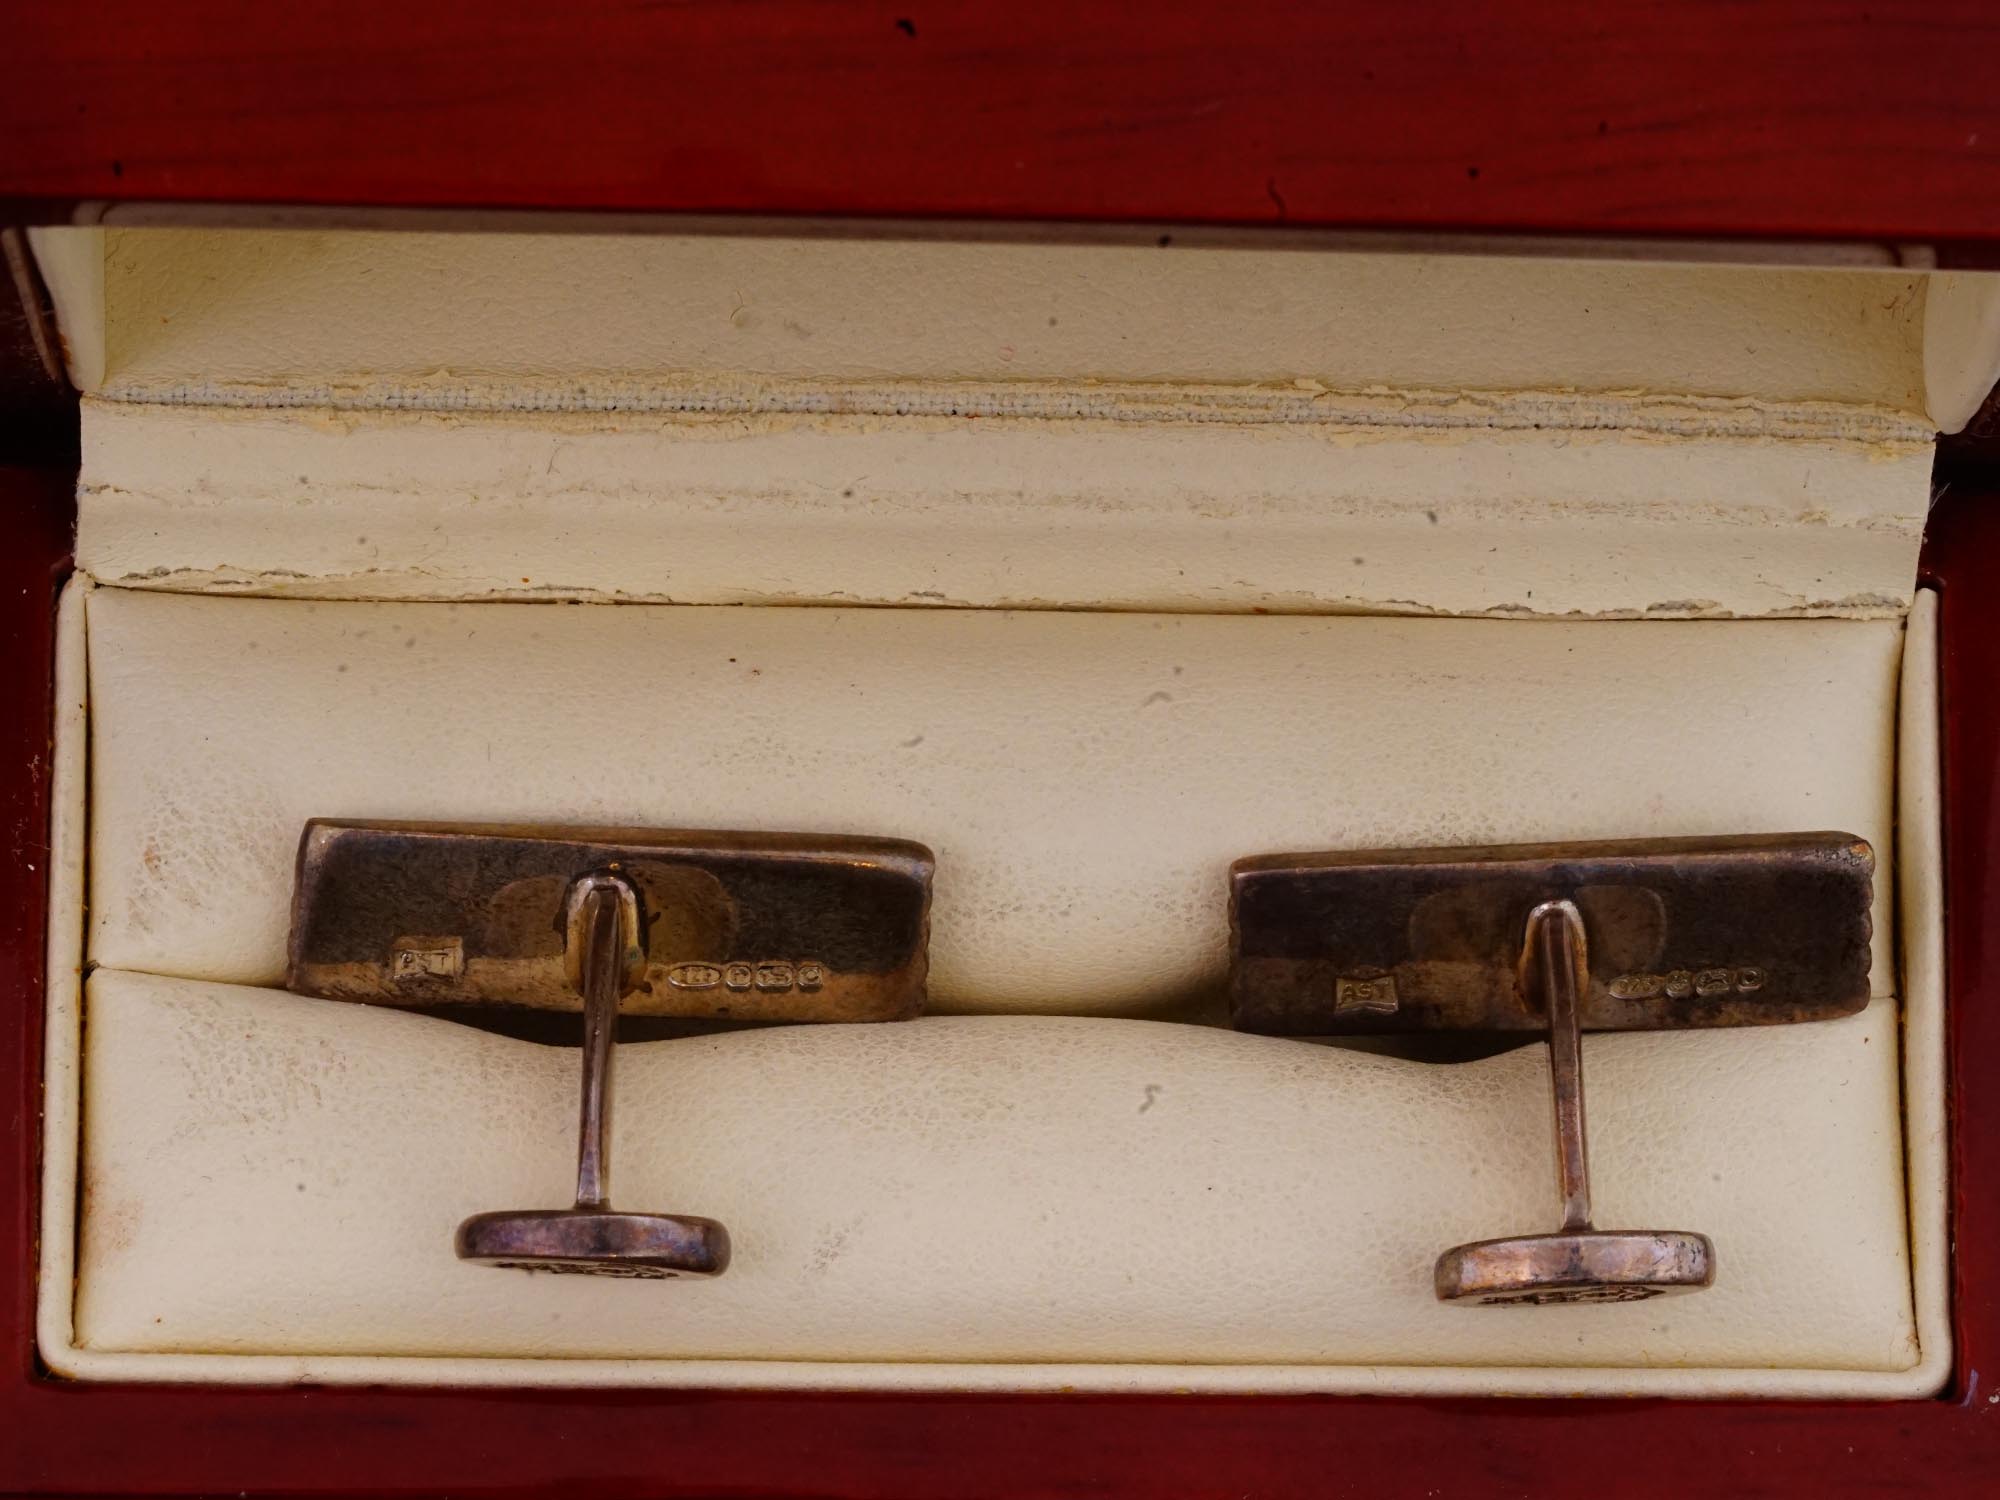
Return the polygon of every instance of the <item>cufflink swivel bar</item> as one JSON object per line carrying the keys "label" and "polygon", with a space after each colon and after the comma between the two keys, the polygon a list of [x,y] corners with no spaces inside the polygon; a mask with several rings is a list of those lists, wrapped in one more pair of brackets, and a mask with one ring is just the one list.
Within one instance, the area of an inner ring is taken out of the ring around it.
{"label": "cufflink swivel bar", "polygon": [[567,892],[567,952],[584,1003],[584,1028],[576,1200],[573,1209],[484,1212],[459,1224],[454,1243],[459,1258],[504,1267],[588,1272],[642,1277],[713,1277],[725,1271],[731,1250],[728,1233],[720,1223],[704,1217],[614,1212],[608,1202],[612,1072],[619,1002],[643,971],[644,957],[636,891],[614,868],[579,877]]}
{"label": "cufflink swivel bar", "polygon": [[1549,1045],[1562,1227],[1558,1232],[1475,1242],[1445,1251],[1433,1270],[1438,1298],[1484,1305],[1627,1301],[1706,1287],[1716,1274],[1714,1248],[1705,1236],[1687,1231],[1599,1231],[1592,1226],[1581,1066],[1581,1031],[1694,1028],[1807,1021],[1852,1014],[1869,997],[1872,850],[1852,834],[1816,833],[1734,838],[1262,856],[1232,867],[1232,1010],[1238,1029],[1282,1035],[1344,1035],[1434,1031],[1542,1031]]}
{"label": "cufflink swivel bar", "polygon": [[1548,1019],[1548,1040],[1562,1226],[1555,1234],[1503,1238],[1453,1247],[1439,1258],[1433,1275],[1438,1298],[1445,1301],[1472,1300],[1484,1304],[1629,1301],[1705,1288],[1714,1280],[1714,1247],[1706,1235],[1684,1231],[1598,1231],[1592,1225],[1578,1010],[1579,996],[1589,988],[1587,941],[1582,917],[1572,901],[1544,901],[1529,914],[1521,961],[1523,993],[1539,994]]}
{"label": "cufflink swivel bar", "polygon": [[727,1230],[707,1217],[615,1212],[608,1201],[613,1065],[619,1013],[768,1021],[893,1020],[914,1015],[923,1006],[932,856],[921,846],[896,840],[654,830],[543,830],[313,821],[301,840],[287,983],[295,991],[328,998],[404,1006],[510,1005],[583,1011],[582,1086],[576,1197],[572,1209],[477,1213],[460,1224],[454,1241],[460,1258],[502,1266],[635,1277],[709,1277],[723,1273],[731,1252]]}

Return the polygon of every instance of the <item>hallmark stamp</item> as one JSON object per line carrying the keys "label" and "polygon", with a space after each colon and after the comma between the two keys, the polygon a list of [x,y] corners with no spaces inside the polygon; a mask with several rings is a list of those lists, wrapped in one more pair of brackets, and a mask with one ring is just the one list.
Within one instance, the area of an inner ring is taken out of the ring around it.
{"label": "hallmark stamp", "polygon": [[400,983],[458,979],[464,971],[463,938],[454,937],[403,937],[396,940],[390,953],[389,974],[391,980]]}
{"label": "hallmark stamp", "polygon": [[1337,976],[1335,984],[1335,1010],[1337,1014],[1359,1014],[1392,1015],[1398,1011],[1399,1005],[1393,974],[1385,973]]}
{"label": "hallmark stamp", "polygon": [[820,989],[825,981],[825,966],[817,961],[790,961],[769,960],[753,962],[736,961],[720,964],[696,961],[684,962],[669,969],[666,978],[671,987],[686,990],[711,990],[719,987],[738,994],[754,990],[764,993],[811,992]]}
{"label": "hallmark stamp", "polygon": [[1767,980],[1767,971],[1757,966],[1708,967],[1699,971],[1679,970],[1662,973],[1634,972],[1620,975],[1609,982],[1608,990],[1614,998],[1625,1000],[1653,999],[1663,995],[1670,999],[1684,999],[1694,996],[1710,998],[1730,993],[1751,993],[1761,988]]}

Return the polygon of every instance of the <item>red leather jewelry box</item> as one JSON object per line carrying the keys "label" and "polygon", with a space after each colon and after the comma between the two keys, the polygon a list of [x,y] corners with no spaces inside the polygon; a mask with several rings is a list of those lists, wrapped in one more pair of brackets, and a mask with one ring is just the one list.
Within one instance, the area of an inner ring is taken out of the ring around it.
{"label": "red leather jewelry box", "polygon": [[[643,1493],[709,1493],[719,1490],[824,1494],[885,1494],[886,1492],[1053,1493],[1082,1488],[1120,1492],[1256,1493],[1322,1491],[1329,1479],[1367,1493],[1416,1493],[1457,1485],[1475,1493],[1615,1491],[1643,1471],[1649,1483],[1732,1484],[1740,1489],[1792,1488],[1812,1484],[1829,1491],[1875,1487],[1895,1475],[1900,1481],[1942,1494],[1970,1488],[1994,1468],[1989,1408],[1999,1405],[1983,1389],[1980,1350],[2000,1346],[2000,1324],[1990,1294],[1981,1292],[1980,1246],[1993,1243],[1975,1184],[1984,1158],[2000,1153],[2000,1133],[1982,1129],[1977,1059],[2000,1042],[1982,1034],[1982,933],[1999,915],[1989,870],[1985,814],[1996,759],[2000,759],[2000,724],[1989,712],[1980,685],[1999,666],[1984,582],[1988,559],[2000,543],[1986,514],[1976,444],[1959,444],[1961,465],[1930,517],[1918,582],[1935,592],[1937,687],[1942,701],[1937,720],[1942,795],[1944,1008],[1948,1094],[1909,1097],[1912,1120],[1949,1104],[1951,1258],[1949,1263],[1950,1366],[1908,1390],[1859,1392],[1889,1399],[1813,1399],[1811,1383],[1781,1379],[1758,1398],[1755,1379],[1733,1376],[1708,1392],[1709,1399],[1674,1399],[1697,1393],[1694,1386],[1677,1388],[1673,1373],[1619,1387],[1630,1393],[1613,1396],[1585,1377],[1566,1382],[1590,1397],[1550,1400],[1534,1393],[1563,1387],[1561,1360],[1545,1366],[1559,1373],[1541,1384],[1521,1383],[1513,1395],[1475,1399],[1447,1381],[1429,1395],[1413,1388],[1393,1396],[1369,1396],[1353,1383],[1319,1387],[1274,1373],[1270,1389],[1260,1390],[1254,1375],[1232,1387],[1189,1380],[1190,1394],[1140,1378],[1125,1393],[1088,1373],[1077,1382],[1083,1389],[1050,1388],[1045,1378],[1008,1390],[1007,1377],[984,1380],[988,1390],[950,1390],[920,1383],[901,1390],[808,1389],[812,1382],[792,1382],[793,1389],[741,1389],[742,1382],[677,1380],[664,1386],[589,1379],[566,1388],[502,1377],[475,1389],[467,1384],[431,1385],[390,1374],[374,1385],[337,1364],[293,1375],[286,1384],[235,1375],[218,1382],[193,1366],[160,1365],[168,1373],[147,1377],[144,1335],[118,1331],[124,1313],[105,1310],[140,1306],[133,1298],[161,1296],[160,1318],[180,1318],[201,1290],[199,1268],[152,1280],[152,1272],[120,1271],[101,1189],[94,1203],[89,1189],[78,1199],[74,1222],[82,1226],[78,1258],[64,1252],[53,1263],[78,1269],[78,1289],[93,1300],[90,1313],[101,1349],[135,1363],[97,1361],[83,1335],[72,1350],[50,1339],[49,1222],[39,1188],[51,1160],[43,1119],[55,1118],[67,1132],[76,1130],[68,1105],[48,1113],[68,1085],[53,1086],[43,1066],[44,1042],[54,1041],[60,1057],[59,1033],[44,1033],[43,943],[52,915],[46,901],[51,864],[57,866],[57,892],[79,890],[65,847],[45,834],[51,810],[52,766],[75,796],[79,743],[72,729],[50,737],[55,660],[61,648],[73,663],[82,641],[76,590],[59,638],[54,596],[68,569],[73,479],[60,471],[17,469],[8,472],[21,539],[6,561],[10,579],[5,604],[10,639],[11,702],[24,710],[11,722],[21,770],[8,784],[8,821],[22,855],[12,873],[11,934],[4,954],[23,1023],[0,1048],[20,1127],[0,1191],[8,1222],[16,1227],[19,1274],[7,1300],[4,1332],[15,1352],[0,1402],[8,1432],[0,1451],[6,1484],[25,1492],[72,1490],[158,1493],[203,1489],[374,1491],[387,1489],[474,1491],[573,1488],[580,1483],[617,1484]],[[145,703],[117,677],[122,651],[141,662],[148,635],[177,628],[180,605],[145,582],[134,582],[147,567],[158,567],[183,592],[280,593],[295,586],[271,584],[295,556],[285,547],[313,552],[310,524],[301,523],[296,535],[262,532],[252,525],[256,488],[219,461],[190,481],[176,467],[172,444],[186,439],[200,447],[235,419],[212,417],[210,408],[224,407],[259,378],[219,362],[197,368],[198,390],[173,369],[171,358],[147,366],[132,309],[184,308],[190,304],[113,299],[110,338],[125,340],[122,384],[103,391],[93,385],[85,480],[87,566],[98,581],[113,584],[102,592],[132,599],[113,602],[93,624],[92,711],[99,717],[90,814],[106,840],[92,856],[116,858],[119,808],[128,765],[140,768],[141,781],[146,761],[127,753],[128,733],[115,717]],[[1760,461],[1761,443],[1825,444],[1837,470],[1839,459],[1858,455],[1861,440],[1879,443],[1875,469],[1853,469],[1854,477],[1815,481],[1831,485],[1875,518],[1855,530],[1879,550],[1860,552],[1832,565],[1869,578],[1915,536],[1906,509],[1884,500],[1873,513],[1866,511],[1886,486],[1906,483],[1921,459],[1904,429],[1912,418],[1893,419],[1857,439],[1850,412],[1800,416],[1796,390],[1783,397],[1785,431],[1725,435],[1724,442],[1742,445],[1718,450],[1716,473]],[[1791,650],[1814,632],[1867,631],[1870,618],[1902,619],[1903,603],[1880,604],[1866,590],[1848,587],[1790,612],[1810,618],[1751,627],[1767,633],[1774,649]],[[1600,616],[1618,611],[1617,591],[1632,580],[1609,583],[1588,569],[1556,570],[1553,584],[1540,582],[1538,603],[1525,607]],[[824,569],[840,585],[856,587],[867,603],[915,602],[902,597],[916,590],[894,574],[900,564],[894,557],[871,575],[876,563],[862,552],[846,555],[837,540],[822,550]],[[220,567],[188,560],[195,508],[219,497],[225,511],[240,506],[221,532],[233,547],[238,541],[272,547],[256,561],[232,553]],[[130,1077],[144,1085],[143,1073],[106,1072],[103,1034],[88,1043],[96,1100],[85,1107],[84,1148],[102,1166],[102,1141],[112,1137],[87,1122],[113,1120],[123,1091],[108,1090],[107,1080]],[[1720,619],[1758,612],[1752,605],[1756,589],[1770,586],[1776,547],[1715,585],[1721,603],[1690,610]],[[1919,869],[1920,819],[1930,783],[1901,771],[1901,835],[1887,833],[1876,841],[1884,848],[1895,841],[1899,864]],[[1448,476],[1466,448],[1486,439],[1469,439],[1441,460],[1416,447],[1387,450],[1378,478],[1361,481],[1393,489],[1401,472]],[[113,887],[98,886],[91,953],[97,961],[117,950],[106,946],[106,932],[115,942],[135,942],[143,923],[116,927],[139,909],[105,902],[102,894]],[[624,563],[587,549],[561,553],[571,543],[558,539],[558,565],[611,570],[592,582],[578,573],[564,587],[614,592],[620,587],[613,575]],[[1215,585],[1250,589],[1233,607],[1255,611],[1257,587],[1271,587],[1259,569],[1281,569],[1285,549],[1257,553],[1255,513],[1241,525],[1250,531],[1249,577],[1265,581]],[[92,385],[89,348],[77,348],[76,285],[53,271],[58,301],[64,302],[71,368]],[[1713,554],[1713,540],[1662,533],[1660,556],[1695,560]],[[258,1294],[252,1278],[229,1274],[224,1280],[234,1289],[218,1299],[220,1329],[230,1327],[232,1295],[239,1307]],[[787,305],[768,282],[752,286],[745,318],[728,320],[743,332],[761,309]],[[1004,586],[990,597],[976,597],[982,584],[971,574],[948,574],[962,604],[1010,603]],[[1442,613],[1480,613],[1502,600],[1512,581],[1472,588],[1488,598],[1444,605]],[[1907,1171],[1914,1185],[1927,1169],[1928,1137],[1906,1136],[1899,1148],[1906,1153]],[[893,28],[897,42],[920,42],[939,34],[923,16],[900,22]],[[461,574],[478,574],[476,539],[473,552],[419,560]],[[130,276],[131,265],[145,261],[147,241],[130,240],[124,290],[153,285],[150,272]],[[1442,562],[1424,587],[1457,587],[1454,580],[1477,575],[1467,565]],[[197,285],[203,265],[244,264],[204,260],[200,251],[158,275],[191,277]],[[1904,892],[1905,950],[1930,940]],[[1510,450],[1471,467],[1480,473],[1541,461]],[[1076,608],[1067,575],[1047,571],[1049,600]],[[1915,1226],[1909,1251],[1922,1294],[1926,1228]],[[1448,556],[1451,540],[1410,551],[1420,561],[1393,565],[1423,574],[1423,558]],[[1398,262],[1384,273],[1389,304],[1400,294],[1394,279],[1431,260]],[[1381,582],[1341,583],[1347,598],[1380,596]],[[1862,1317],[1864,1296],[1857,1290],[1852,1308],[1828,1312],[1829,1324]],[[383,571],[393,574],[412,557],[393,539]],[[185,521],[148,529],[146,505],[158,504],[160,515],[181,515]],[[1318,597],[1292,602],[1302,616],[1319,617],[1327,601]],[[1911,752],[1907,675],[1904,685],[1905,740],[1897,764],[1902,765]],[[1674,623],[1654,621],[1615,626],[1624,631],[1680,630]],[[148,671],[167,681],[175,669],[170,650]],[[177,435],[175,402],[184,403],[196,424]],[[1143,596],[1142,608],[1176,608],[1172,594]],[[950,965],[961,963],[958,949],[946,953],[948,983],[970,986]],[[1014,205],[1018,212],[1062,211],[1058,196],[1037,205]],[[42,1267],[40,1348],[36,1344],[36,1266]],[[1381,532],[1385,555],[1399,558],[1394,524]],[[773,198],[760,206],[828,207],[799,198]],[[277,279],[282,303],[310,283]],[[255,620],[271,618],[256,597],[229,606],[256,612]],[[331,579],[347,566],[340,560],[309,564]],[[360,609],[442,608],[388,603],[394,592]],[[1401,626],[1384,627],[1385,651],[1412,649],[1395,643]],[[750,603],[745,620],[768,608],[768,600],[733,598],[725,602]],[[1548,629],[1592,633],[1614,626],[1551,624]],[[1151,421],[1127,413],[1095,413],[1087,420]],[[1095,1012],[1120,1003],[1113,989],[1101,989]],[[1125,584],[1096,584],[1131,608],[1131,598],[1118,592]],[[1187,557],[1220,555],[1200,551],[1218,544],[1196,539]],[[767,523],[753,515],[741,521],[738,536]],[[296,345],[284,356],[304,368],[311,363]],[[60,1017],[63,976],[48,997]],[[1143,571],[1145,561],[1103,565],[1108,577],[1121,565]],[[1778,459],[1789,461],[1807,450],[1780,447]],[[1962,213],[1951,225],[1965,233],[1974,220]],[[561,617],[580,620],[598,610],[560,611]],[[1076,316],[1089,326],[1089,307],[1052,316]],[[173,833],[155,831],[169,858]],[[1924,1220],[1921,1195],[1912,1198],[1915,1222]],[[1271,449],[1270,473],[1279,473],[1284,460]],[[1773,1196],[1772,1212],[1787,1212],[1783,1194]],[[1116,365],[1093,367],[1087,374],[1121,373]],[[1786,1089],[1767,1079],[1766,1094],[1784,1096]],[[880,649],[891,654],[903,647],[887,636]],[[1364,755],[1351,761],[1363,777],[1370,763]],[[1562,473],[1568,459],[1552,460],[1547,473]],[[1824,749],[1829,766],[1840,757],[1830,741]],[[1602,229],[1602,222],[1579,216],[1573,223]],[[364,413],[351,419],[358,428],[377,419]],[[1755,779],[1754,758],[1745,759],[1745,777]],[[52,914],[58,924],[77,920],[60,910]],[[241,283],[223,278],[225,308],[228,292]],[[169,1362],[182,1356],[171,1347],[161,1348]],[[1892,589],[1908,590],[1911,579],[1891,582]],[[881,206],[858,195],[854,207]],[[1199,333],[1200,316],[1190,315],[1188,327]],[[175,933],[196,928],[175,918]],[[399,419],[385,420],[381,431],[393,432]],[[1601,472],[1620,475],[1622,459]],[[1592,586],[1613,599],[1588,598]],[[1171,688],[1160,688],[1165,705],[1173,701]],[[1775,1080],[1785,1065],[1781,1058],[1768,1078]],[[542,326],[562,327],[561,319],[542,319]],[[1842,1380],[1830,1380],[1823,1389],[1843,1389]],[[1768,406],[1760,408],[1759,423],[1770,421]],[[1893,192],[1877,200],[1881,205],[1896,203]],[[728,791],[725,781],[714,781],[718,796]],[[1296,253],[1310,256],[1316,247],[1299,246]],[[1933,1352],[1943,1341],[1926,1335]],[[1845,620],[1822,631],[1823,620]],[[1565,601],[1564,588],[1576,594],[1576,602]],[[1433,515],[1429,525],[1451,529]],[[1699,308],[1706,291],[1687,304]],[[1003,466],[1011,460],[977,457]],[[171,341],[151,346],[172,352]],[[340,605],[309,605],[324,612]],[[56,263],[43,251],[45,269]],[[1229,537],[1230,546],[1241,545],[1241,537]]]}

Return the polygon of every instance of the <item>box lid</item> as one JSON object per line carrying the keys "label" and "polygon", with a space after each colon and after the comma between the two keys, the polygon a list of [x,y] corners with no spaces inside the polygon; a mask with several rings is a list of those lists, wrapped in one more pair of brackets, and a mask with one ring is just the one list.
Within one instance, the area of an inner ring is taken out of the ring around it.
{"label": "box lid", "polygon": [[1910,603],[1935,430],[1966,419],[2000,367],[2000,276],[1911,270],[1363,253],[1313,240],[1103,232],[1043,243],[1000,234],[388,233],[351,229],[134,229],[38,231],[86,407],[79,563],[103,582],[338,597],[587,599],[1637,617],[1899,615]]}

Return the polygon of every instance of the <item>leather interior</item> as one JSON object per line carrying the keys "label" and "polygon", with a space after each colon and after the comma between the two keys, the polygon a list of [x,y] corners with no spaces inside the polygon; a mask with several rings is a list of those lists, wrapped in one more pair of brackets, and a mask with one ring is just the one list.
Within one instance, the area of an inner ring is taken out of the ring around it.
{"label": "leather interior", "polygon": [[[1561,1368],[1900,1371],[1915,1364],[1893,967],[1892,770],[1900,622],[1589,623],[230,600],[99,590],[89,598],[93,878],[76,1336],[84,1350],[476,1357],[527,1356],[1443,1367]],[[1600,1224],[1706,1231],[1724,1271],[1709,1293],[1624,1307],[1489,1312],[1437,1306],[1428,1269],[1451,1242],[1554,1226],[1545,1064],[1537,1047],[1450,1067],[1130,1017],[1219,1018],[1229,859],[1272,849],[1841,827],[1877,846],[1877,1003],[1848,1021],[1767,1030],[1590,1038],[1586,1058]],[[448,1231],[465,1212],[567,1202],[577,1055],[436,1020],[276,994],[298,826],[310,815],[598,821],[868,832],[924,839],[938,851],[933,1008],[968,1013],[889,1027],[782,1029],[621,1048],[614,1202],[724,1218],[740,1248],[721,1281],[667,1286],[518,1275],[455,1262]]]}
{"label": "leather interior", "polygon": [[[77,564],[58,630],[38,1318],[41,1359],[76,1380],[1029,1391],[1929,1397],[1949,1378],[1951,1343],[1934,596],[1914,588],[1936,433],[1990,386],[1989,288],[1941,273],[1482,254],[1176,229],[1087,230],[1030,245],[1011,232],[383,233],[275,223],[267,229],[50,226],[30,232],[84,411]],[[1228,862],[1261,851],[1834,829],[1877,850],[1873,1005],[1848,1021],[1775,1029],[1586,1039],[1598,1222],[1710,1233],[1720,1280],[1696,1297],[1525,1313],[1437,1306],[1428,1275],[1447,1244],[1555,1225],[1546,1060],[1534,1045],[1454,1065],[1222,1030]],[[724,1218],[739,1250],[720,1281],[661,1285],[528,1276],[458,1263],[448,1234],[466,1212],[568,1202],[578,1054],[444,1021],[279,991],[299,826],[310,816],[819,830],[916,838],[937,851],[930,1019],[635,1042],[621,1049],[614,1202]]]}
{"label": "leather interior", "polygon": [[1429,1282],[1437,1253],[1469,1239],[1555,1227],[1544,1049],[1528,1046],[1477,1063],[1433,1065],[1203,1027],[1071,1017],[950,1017],[879,1026],[805,1027],[622,1046],[618,1062],[613,1205],[721,1218],[737,1246],[729,1272],[713,1282],[635,1282],[502,1271],[453,1259],[453,1225],[483,1209],[566,1206],[573,1186],[577,1052],[492,1036],[451,1022],[237,986],[101,971],[90,985],[79,1339],[87,1348],[162,1351],[835,1360],[1904,1368],[1916,1360],[1904,1239],[1894,1001],[1842,1021],[1736,1033],[1591,1036],[1585,1058],[1598,1221],[1606,1227],[1696,1228],[1714,1238],[1721,1274],[1704,1294],[1621,1306],[1501,1310],[1441,1306]]}

